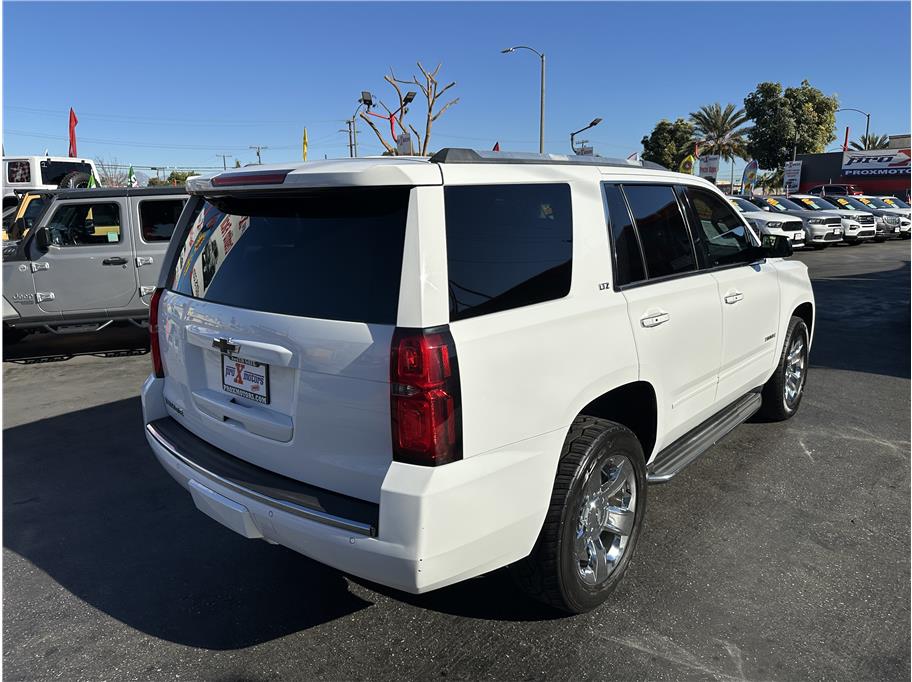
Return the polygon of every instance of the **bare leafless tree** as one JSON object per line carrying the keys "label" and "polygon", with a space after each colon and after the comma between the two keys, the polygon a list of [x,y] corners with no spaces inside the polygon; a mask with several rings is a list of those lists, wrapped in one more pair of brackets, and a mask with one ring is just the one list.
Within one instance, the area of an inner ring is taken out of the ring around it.
{"label": "bare leafless tree", "polygon": [[98,180],[101,185],[105,187],[122,187],[127,185],[128,175],[128,168],[118,163],[117,159],[106,160],[100,157],[95,159],[95,164],[99,175]]}
{"label": "bare leafless tree", "polygon": [[[433,123],[449,108],[459,101],[458,97],[437,108],[438,101],[445,92],[456,85],[454,81],[441,88],[437,79],[441,67],[441,63],[431,72],[427,71],[420,62],[416,63],[422,75],[422,80],[415,76],[409,80],[397,79],[391,67],[389,74],[384,76],[384,80],[392,86],[400,103],[396,110],[392,110],[381,101],[379,103],[387,113],[386,118],[391,121],[391,136],[396,137],[393,133],[395,127],[400,128],[402,132],[406,132],[406,125],[404,119],[408,111],[401,85],[416,85],[424,96],[427,104],[424,134],[423,135],[410,123],[407,128],[415,135],[416,142],[420,141],[419,155],[427,155],[430,142]],[[368,113],[362,112],[360,116],[371,128],[388,153],[395,155],[397,151],[394,138],[388,143]]]}

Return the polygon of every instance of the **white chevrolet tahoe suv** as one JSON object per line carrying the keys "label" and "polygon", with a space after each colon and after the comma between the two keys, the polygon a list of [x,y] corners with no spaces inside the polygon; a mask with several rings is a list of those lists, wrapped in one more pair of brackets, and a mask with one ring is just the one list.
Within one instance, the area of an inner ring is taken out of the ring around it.
{"label": "white chevrolet tahoe suv", "polygon": [[350,574],[417,594],[509,565],[523,589],[558,608],[579,613],[600,604],[622,578],[642,532],[649,483],[666,482],[759,408],[768,420],[794,416],[803,395],[814,322],[814,300],[805,265],[792,260],[786,237],[758,237],[718,190],[705,181],[637,162],[448,149],[428,159],[394,157],[315,162],[229,171],[188,180],[190,200],[174,233],[150,312],[153,370],[142,391],[146,436],[159,462],[191,495],[196,508],[243,536],[275,542]]}

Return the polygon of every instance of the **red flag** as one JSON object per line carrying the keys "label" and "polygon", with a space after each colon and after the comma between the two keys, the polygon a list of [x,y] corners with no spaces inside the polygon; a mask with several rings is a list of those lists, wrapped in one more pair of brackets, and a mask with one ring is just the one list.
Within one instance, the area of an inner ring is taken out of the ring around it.
{"label": "red flag", "polygon": [[75,128],[78,123],[78,120],[73,109],[70,107],[69,118],[69,146],[68,157],[77,157],[76,134]]}
{"label": "red flag", "polygon": [[500,141],[496,142],[492,150],[493,151],[498,152],[500,151],[500,147],[499,142]]}

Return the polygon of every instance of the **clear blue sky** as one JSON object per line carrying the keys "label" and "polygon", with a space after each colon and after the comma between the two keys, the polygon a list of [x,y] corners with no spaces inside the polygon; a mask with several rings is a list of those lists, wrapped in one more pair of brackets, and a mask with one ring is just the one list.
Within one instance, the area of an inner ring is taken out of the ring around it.
{"label": "clear blue sky", "polygon": [[[640,140],[661,117],[674,119],[713,101],[738,103],[762,80],[797,86],[804,77],[827,94],[839,94],[840,105],[871,111],[873,133],[910,132],[910,3],[501,3],[335,3],[128,3],[3,3],[3,140],[7,154],[66,154],[67,112],[71,105],[79,115],[79,154],[139,165],[221,166],[218,151],[236,155],[244,164],[256,160],[248,145],[266,145],[264,163],[299,159],[301,132],[307,126],[311,159],[348,155],[342,120],[352,114],[362,88],[391,103],[393,91],[381,80],[390,65],[401,78],[414,73],[416,58],[429,68],[442,61],[441,78],[458,82],[451,92],[461,100],[434,125],[432,148],[454,145],[536,151],[538,138],[538,60],[532,53],[499,54],[503,47],[528,44],[547,53],[546,150],[567,153],[569,133],[599,115],[604,121],[587,135],[599,154],[622,157],[640,149]],[[864,130],[864,116],[848,112],[837,114],[840,141],[846,124],[855,138]],[[359,138],[362,155],[382,151],[363,122]],[[424,121],[413,107],[412,123]]]}

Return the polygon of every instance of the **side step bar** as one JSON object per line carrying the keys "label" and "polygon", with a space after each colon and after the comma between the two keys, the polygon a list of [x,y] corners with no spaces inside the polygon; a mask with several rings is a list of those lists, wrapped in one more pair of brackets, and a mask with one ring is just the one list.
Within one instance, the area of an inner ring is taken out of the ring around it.
{"label": "side step bar", "polygon": [[761,407],[762,399],[759,389],[742,397],[668,446],[656,455],[655,459],[647,466],[647,483],[663,483],[668,481],[680,472],[739,425],[751,417]]}

